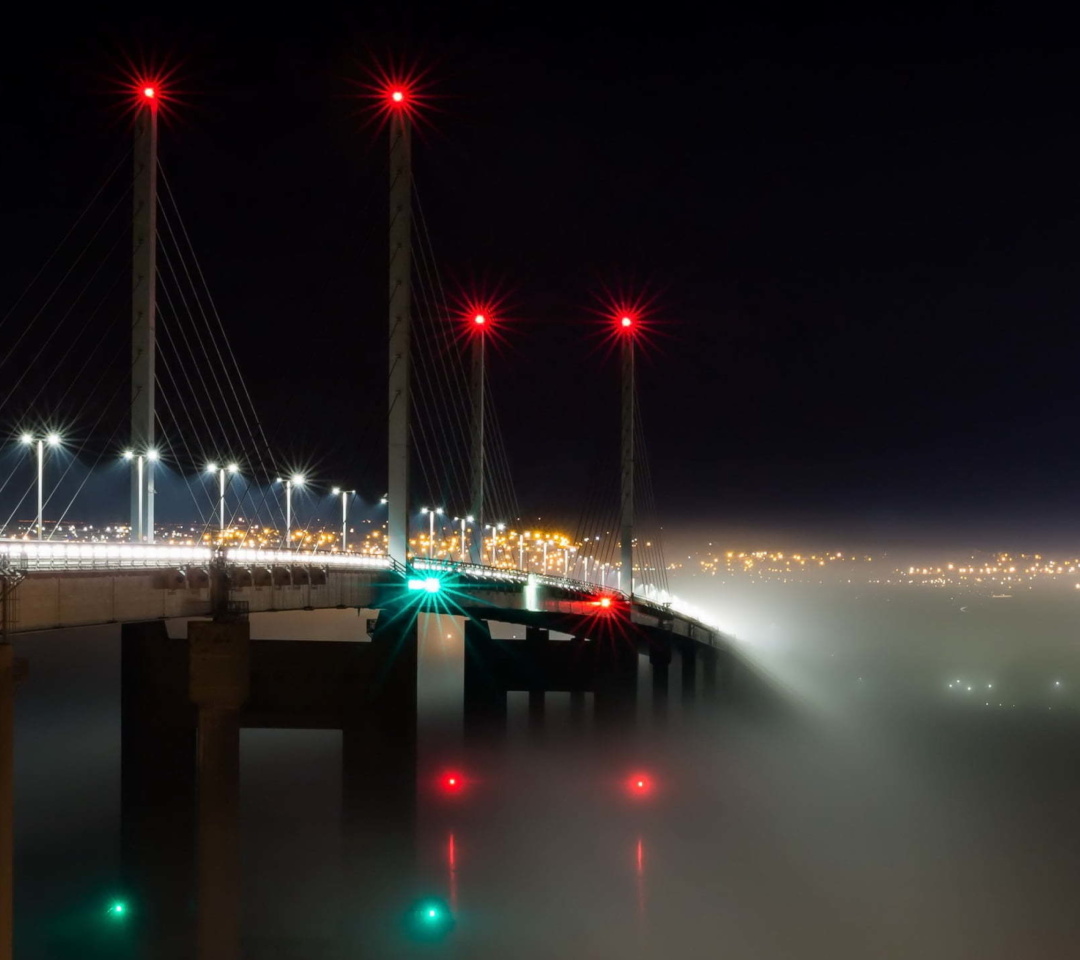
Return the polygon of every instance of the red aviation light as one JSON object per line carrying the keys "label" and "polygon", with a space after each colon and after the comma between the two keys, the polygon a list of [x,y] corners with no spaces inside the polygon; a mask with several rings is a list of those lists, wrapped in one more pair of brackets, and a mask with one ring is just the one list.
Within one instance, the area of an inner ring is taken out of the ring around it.
{"label": "red aviation light", "polygon": [[464,776],[458,771],[447,771],[440,776],[439,781],[440,788],[444,794],[451,795],[455,795],[459,794],[464,790],[466,783]]}
{"label": "red aviation light", "polygon": [[634,797],[646,797],[650,795],[654,792],[654,782],[650,776],[642,772],[638,772],[633,774],[627,779],[626,784],[627,791]]}
{"label": "red aviation light", "polygon": [[481,313],[477,313],[473,319],[474,324],[478,326],[484,326],[487,322],[487,318],[485,314]]}
{"label": "red aviation light", "polygon": [[147,86],[143,88],[142,93],[144,98],[150,100],[155,98],[157,92],[155,87],[151,86]]}
{"label": "red aviation light", "polygon": [[628,315],[621,316],[620,323],[621,327],[625,329],[631,328],[634,324],[634,320]]}

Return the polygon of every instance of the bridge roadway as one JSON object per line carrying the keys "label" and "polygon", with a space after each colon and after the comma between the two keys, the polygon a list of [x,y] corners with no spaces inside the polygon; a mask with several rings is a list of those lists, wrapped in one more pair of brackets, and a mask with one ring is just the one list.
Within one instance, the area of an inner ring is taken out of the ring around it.
{"label": "bridge roadway", "polygon": [[[96,543],[0,540],[0,559],[26,575],[19,589],[14,625],[19,633],[68,627],[209,615],[212,548],[163,544]],[[628,601],[630,622],[710,647],[724,644],[726,637],[680,604],[638,595],[632,598],[615,589],[573,579],[484,566],[417,559],[414,570],[453,575],[457,604],[466,609],[490,613],[490,619],[531,624],[538,614],[557,619],[597,615],[599,596],[608,597],[625,611]],[[336,554],[231,547],[225,555],[229,570],[230,599],[252,612],[334,608],[379,609],[391,562],[387,556]]]}

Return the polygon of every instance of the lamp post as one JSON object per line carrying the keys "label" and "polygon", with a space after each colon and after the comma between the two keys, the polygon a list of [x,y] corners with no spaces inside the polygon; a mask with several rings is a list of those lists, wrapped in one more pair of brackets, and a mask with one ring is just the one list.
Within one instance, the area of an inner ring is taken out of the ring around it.
{"label": "lamp post", "polygon": [[[473,523],[475,518],[471,515],[453,519],[460,522],[460,531],[459,550],[462,563],[466,562],[466,523]],[[482,550],[477,553],[482,559]]]}
{"label": "lamp post", "polygon": [[342,553],[346,552],[347,540],[347,507],[349,495],[355,495],[356,490],[345,490],[338,487],[333,487],[332,494],[341,496],[342,516],[342,524],[341,547]]}
{"label": "lamp post", "polygon": [[497,565],[496,551],[497,543],[497,534],[506,528],[504,523],[484,525],[481,529],[481,547],[480,554],[482,560],[483,552],[483,530],[492,530],[491,547],[491,563],[493,567]]}
{"label": "lamp post", "polygon": [[43,540],[43,494],[44,460],[45,446],[56,447],[60,445],[62,439],[55,432],[51,432],[45,436],[36,438],[29,434],[23,434],[21,440],[24,445],[35,447],[37,464],[37,537],[39,541]]}
{"label": "lamp post", "polygon": [[420,513],[429,515],[429,532],[428,559],[433,559],[434,536],[435,514],[443,514],[443,507],[433,508],[423,507]]}
{"label": "lamp post", "polygon": [[283,480],[279,478],[275,481],[278,483],[283,483],[286,491],[286,513],[285,546],[288,550],[291,546],[292,504],[292,492],[294,487],[301,487],[306,483],[306,479],[302,474],[296,473]]}
{"label": "lamp post", "polygon": [[219,540],[224,545],[226,524],[225,505],[227,475],[238,473],[238,467],[236,463],[231,463],[226,466],[220,467],[214,462],[207,465],[206,472],[212,474],[217,473],[219,480]]}
{"label": "lamp post", "polygon": [[[144,491],[153,489],[152,475],[149,484],[144,481],[144,472],[149,473],[153,469],[146,466],[158,460],[159,455],[156,449],[150,449],[143,453],[136,453],[131,449],[124,451],[123,458],[128,462],[134,461],[136,466],[137,484],[137,507],[136,524],[131,533],[133,539],[137,542],[154,542],[153,519],[153,511],[144,512]],[[149,529],[144,529],[144,524],[149,524]]]}

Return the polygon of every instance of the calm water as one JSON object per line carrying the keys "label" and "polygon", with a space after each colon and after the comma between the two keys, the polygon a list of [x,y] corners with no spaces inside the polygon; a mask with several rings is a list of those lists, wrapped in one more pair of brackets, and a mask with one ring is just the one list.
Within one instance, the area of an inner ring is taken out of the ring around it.
{"label": "calm water", "polygon": [[[429,736],[420,761],[421,800],[412,888],[372,916],[379,879],[342,844],[341,733],[321,730],[245,730],[242,735],[241,791],[244,957],[435,956],[479,958],[734,957],[1073,957],[1080,925],[1071,897],[1080,879],[1080,830],[1074,824],[1080,789],[1072,690],[1080,697],[1075,598],[1055,596],[975,600],[937,594],[758,586],[713,597],[745,639],[744,656],[769,682],[751,682],[748,668],[737,696],[712,707],[680,708],[676,668],[666,725],[652,723],[648,675],[642,667],[637,727],[612,740],[571,724],[568,697],[549,697],[545,726],[530,730],[524,695],[512,695],[509,733],[500,747],[466,753],[450,738]],[[139,892],[124,889],[120,857],[120,630],[108,627],[35,635],[17,643],[32,669],[17,701],[17,955],[20,959],[125,956],[126,924],[106,913],[115,897],[137,905]],[[357,616],[329,612],[254,619],[253,636],[349,636]],[[397,917],[425,896],[452,911],[456,927],[438,941],[417,943],[399,931]],[[449,798],[430,785],[451,768],[467,778],[466,790]],[[344,933],[377,929],[377,945],[344,951]],[[432,689],[454,689],[452,639],[441,656],[450,665]],[[649,778],[648,796],[633,796],[626,783],[632,773]]]}

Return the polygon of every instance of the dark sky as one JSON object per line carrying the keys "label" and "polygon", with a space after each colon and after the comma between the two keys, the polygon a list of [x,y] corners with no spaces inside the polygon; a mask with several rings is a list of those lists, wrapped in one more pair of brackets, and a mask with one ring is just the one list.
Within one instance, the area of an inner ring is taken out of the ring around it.
{"label": "dark sky", "polygon": [[[1066,25],[998,5],[884,13],[873,7],[806,11],[777,5],[714,9],[653,4],[637,13],[527,4],[285,8],[197,16],[190,8],[157,14],[26,12],[22,33],[10,32],[0,70],[0,212],[4,225],[0,302],[10,304],[125,147],[128,133],[109,88],[125,57],[168,57],[184,95],[162,135],[162,159],[272,445],[333,483],[347,475],[372,496],[384,488],[385,140],[362,119],[352,82],[391,57],[425,67],[436,109],[416,141],[416,175],[437,259],[452,290],[484,280],[508,292],[510,324],[490,375],[524,513],[574,517],[584,476],[614,467],[618,372],[597,338],[596,299],[606,286],[641,290],[653,296],[653,336],[640,365],[640,394],[658,500],[668,521],[895,529],[909,523],[1060,531],[1073,503],[1076,328],[1079,139],[1075,130],[1076,68]],[[3,427],[24,413],[13,400]]]}

